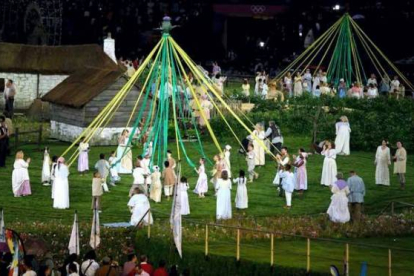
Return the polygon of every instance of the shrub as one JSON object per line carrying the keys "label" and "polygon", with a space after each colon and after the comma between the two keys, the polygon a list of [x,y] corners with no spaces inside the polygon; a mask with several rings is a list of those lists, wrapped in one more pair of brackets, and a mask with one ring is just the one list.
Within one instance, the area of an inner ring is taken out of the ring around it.
{"label": "shrub", "polygon": [[[414,149],[414,123],[412,119],[414,114],[414,102],[410,100],[402,100],[390,99],[382,97],[374,99],[365,99],[359,100],[347,98],[341,99],[334,97],[328,97],[314,98],[306,94],[302,97],[290,99],[283,103],[266,100],[258,100],[254,109],[245,116],[239,115],[247,125],[251,127],[249,120],[254,123],[275,120],[280,126],[284,135],[306,135],[311,139],[314,128],[314,123],[319,109],[323,108],[317,120],[317,139],[335,139],[335,123],[341,115],[346,115],[349,119],[352,131],[351,136],[351,149],[358,149],[371,150],[376,148],[384,138],[393,143],[401,139],[407,149]],[[217,136],[222,137],[230,135],[225,124],[220,118],[214,118],[211,122]],[[246,136],[247,132],[244,128],[234,127],[236,134],[240,137]],[[239,125],[234,118],[228,118],[229,123],[233,126]]]}

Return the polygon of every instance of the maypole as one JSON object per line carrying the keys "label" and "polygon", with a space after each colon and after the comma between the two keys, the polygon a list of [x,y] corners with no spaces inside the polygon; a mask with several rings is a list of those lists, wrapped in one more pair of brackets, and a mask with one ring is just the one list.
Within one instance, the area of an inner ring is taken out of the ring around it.
{"label": "maypole", "polygon": [[283,79],[286,73],[291,71],[292,75],[299,71],[302,75],[309,67],[315,67],[314,76],[321,67],[325,67],[327,75],[327,85],[331,84],[335,86],[339,84],[340,79],[343,79],[349,88],[354,83],[365,85],[367,78],[367,68],[374,71],[379,77],[386,77],[390,79],[389,75],[397,75],[410,89],[414,88],[412,83],[408,80],[362,30],[360,26],[356,23],[347,12],[338,20],[297,58],[282,71],[274,80],[278,82]]}
{"label": "maypole", "polygon": [[[129,129],[129,135],[122,154],[116,157],[118,165],[127,155],[131,150],[136,152],[138,142],[144,139],[142,148],[138,154],[144,156],[149,155],[151,165],[157,165],[163,168],[163,163],[166,159],[169,146],[173,146],[179,161],[185,160],[190,167],[196,167],[195,158],[204,157],[211,164],[213,163],[206,156],[198,126],[197,118],[194,112],[187,112],[194,108],[205,123],[205,127],[218,153],[222,153],[222,146],[209,122],[204,100],[208,99],[238,143],[242,144],[233,129],[238,126],[231,125],[222,112],[226,110],[249,134],[253,132],[239,116],[233,111],[212,81],[201,72],[197,65],[171,37],[170,32],[176,26],[172,26],[169,17],[165,17],[160,29],[161,35],[160,40],[137,71],[126,84],[100,113],[94,121],[85,129],[80,137],[65,151],[63,155],[71,154],[68,164],[72,165],[79,153],[74,146],[83,139],[88,143],[94,136],[100,134],[113,118],[115,114],[121,107],[132,87],[137,84],[140,88],[140,93],[133,107],[131,115],[125,125],[125,129]],[[187,144],[183,139],[190,129],[194,129],[196,142],[190,142],[191,146],[197,149],[199,156],[195,157],[188,156]],[[270,156],[274,156],[267,148],[263,141],[252,135]],[[189,71],[194,76],[190,80]],[[175,142],[169,144],[170,140]]]}

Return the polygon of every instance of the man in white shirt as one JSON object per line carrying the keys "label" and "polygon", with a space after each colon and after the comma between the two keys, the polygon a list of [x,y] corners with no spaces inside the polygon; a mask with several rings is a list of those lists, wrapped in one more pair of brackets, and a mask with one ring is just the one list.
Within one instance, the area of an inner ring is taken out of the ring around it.
{"label": "man in white shirt", "polygon": [[95,276],[96,271],[98,270],[100,266],[99,265],[96,261],[96,254],[94,250],[90,250],[85,256],[85,261],[82,263],[81,267],[81,271],[83,275],[88,276]]}

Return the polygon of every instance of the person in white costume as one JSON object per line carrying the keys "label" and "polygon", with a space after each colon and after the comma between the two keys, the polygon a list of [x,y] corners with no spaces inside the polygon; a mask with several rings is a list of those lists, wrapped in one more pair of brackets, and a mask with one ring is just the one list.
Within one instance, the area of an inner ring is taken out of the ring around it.
{"label": "person in white costume", "polygon": [[240,170],[239,174],[239,178],[233,179],[233,183],[237,184],[237,191],[235,201],[235,205],[237,209],[247,209],[248,207],[248,196],[246,184],[247,184],[247,179],[245,176],[245,172],[242,170]]}
{"label": "person in white costume", "polygon": [[322,174],[321,181],[321,185],[328,186],[332,186],[337,179],[336,178],[337,171],[336,156],[336,152],[335,147],[334,149],[330,141],[326,142],[321,153],[321,155],[325,156],[323,164]]}
{"label": "person in white costume", "polygon": [[49,149],[46,147],[44,151],[43,165],[42,168],[42,175],[41,180],[44,186],[50,186],[51,178],[51,170],[50,165],[51,167],[51,161],[49,153]]}
{"label": "person in white costume", "polygon": [[336,153],[339,155],[349,155],[350,153],[350,137],[351,129],[349,124],[348,119],[345,115],[340,117],[340,122],[337,122],[335,126],[336,128],[336,134],[335,145]]}
{"label": "person in white costume", "polygon": [[300,72],[297,72],[295,77],[294,78],[294,96],[297,97],[301,96],[303,92],[302,79]]}
{"label": "person in white costume", "polygon": [[186,177],[181,177],[180,182],[178,185],[178,196],[182,197],[181,198],[181,215],[189,215],[190,213],[190,208],[188,194],[189,185]]}
{"label": "person in white costume", "polygon": [[150,194],[150,198],[156,202],[157,203],[161,202],[162,190],[161,177],[160,168],[157,166],[153,166],[153,172],[150,177],[151,177],[151,183]]}
{"label": "person in white costume", "polygon": [[343,178],[343,173],[338,173],[336,177],[338,179],[332,186],[331,191],[333,194],[331,197],[331,203],[327,211],[328,216],[332,222],[341,223],[347,223],[350,219],[350,214],[348,206],[348,195],[350,192],[347,183]]}
{"label": "person in white costume", "polygon": [[264,132],[262,124],[258,123],[257,123],[254,130],[251,135],[250,135],[246,138],[251,141],[254,147],[255,155],[255,165],[258,166],[264,166],[265,164],[265,148],[264,150],[265,144],[264,140],[265,138],[265,132]]}
{"label": "person in white costume", "polygon": [[12,187],[13,193],[15,197],[26,196],[31,195],[31,191],[30,180],[28,170],[31,161],[29,157],[25,162],[24,158],[24,154],[23,151],[18,151],[16,154],[16,158],[13,167],[14,167],[12,175]]}
{"label": "person in white costume", "polygon": [[199,162],[200,164],[199,168],[197,169],[195,169],[199,176],[197,182],[196,186],[194,190],[194,193],[198,194],[200,198],[204,198],[205,197],[205,193],[207,193],[208,189],[208,180],[205,168],[205,159],[203,158],[201,158]]}
{"label": "person in white costume", "polygon": [[135,188],[132,196],[127,204],[130,209],[132,215],[131,216],[130,224],[134,226],[138,226],[138,224],[148,225],[149,224],[153,224],[153,219],[152,215],[150,211],[150,203],[146,195],[142,193],[142,192],[139,188]]}
{"label": "person in white costume", "polygon": [[57,162],[57,165],[55,169],[54,191],[54,195],[53,208],[58,209],[68,209],[69,207],[69,184],[68,182],[69,170],[65,163],[65,159],[62,157],[60,157]]}
{"label": "person in white costume", "polygon": [[224,219],[223,220],[232,218],[231,194],[231,181],[228,177],[228,175],[227,171],[223,171],[221,175],[221,178],[218,179],[217,184],[217,189],[218,189],[217,193],[216,216],[218,220]]}
{"label": "person in white costume", "polygon": [[383,140],[381,146],[378,146],[376,153],[375,160],[376,169],[375,176],[375,183],[378,185],[384,185],[389,186],[390,184],[390,178],[389,167],[391,164],[391,157],[390,150],[388,146],[388,142],[385,140]]}

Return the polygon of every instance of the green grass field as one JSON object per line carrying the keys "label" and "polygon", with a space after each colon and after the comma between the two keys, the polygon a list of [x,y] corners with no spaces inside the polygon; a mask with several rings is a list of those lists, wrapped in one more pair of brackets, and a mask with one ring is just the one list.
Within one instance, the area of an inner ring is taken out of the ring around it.
{"label": "green grass field", "polygon": [[[49,223],[72,223],[74,210],[78,211],[81,222],[88,223],[91,219],[91,188],[92,172],[82,177],[76,171],[76,164],[72,167],[69,180],[71,206],[69,210],[56,210],[52,208],[51,189],[41,185],[42,151],[31,145],[21,147],[27,157],[32,157],[32,162],[29,170],[33,195],[29,197],[14,198],[12,194],[11,181],[13,157],[8,158],[7,169],[0,169],[0,207],[4,208],[6,223],[38,221]],[[266,167],[257,169],[261,177],[255,182],[248,185],[249,209],[242,212],[234,211],[238,218],[249,217],[262,217],[315,215],[326,212],[330,202],[331,191],[319,184],[323,158],[318,155],[311,155],[308,161],[308,190],[301,199],[294,194],[292,210],[283,210],[284,200],[278,197],[272,182],[275,174],[274,164],[268,156]],[[365,212],[372,215],[377,214],[392,201],[414,203],[413,170],[412,156],[409,156],[407,180],[407,187],[405,191],[400,190],[397,177],[392,175],[390,187],[375,186],[374,152],[353,152],[347,157],[337,157],[338,170],[346,173],[351,169],[356,170],[365,182],[367,190]],[[132,180],[132,176],[123,176],[121,183],[103,196],[102,205],[101,222],[128,222],[130,214],[127,207],[128,193]],[[276,240],[275,262],[280,265],[299,267],[306,267],[306,240]],[[356,274],[362,261],[368,261],[376,275],[386,275],[387,250],[379,250],[371,248],[354,248],[351,267]],[[329,264],[341,265],[344,249],[342,245],[312,244],[313,257],[312,268],[319,271],[325,271]],[[211,191],[205,199],[200,199],[191,191],[189,195],[191,214],[187,218],[202,222],[213,222],[215,217],[216,200]],[[269,242],[259,241],[252,244],[242,244],[242,258],[265,263],[269,262]],[[358,239],[359,242],[376,245],[410,248],[414,245],[414,238]],[[235,244],[233,240],[223,240],[211,244],[211,254],[234,256]],[[395,258],[399,263],[395,265],[396,275],[412,275],[412,272],[406,274],[405,268],[410,267],[413,253],[397,252]],[[240,168],[246,170],[246,164],[243,157],[237,153],[238,146],[229,141],[221,141],[223,146],[228,142],[233,146],[231,161],[233,174],[237,173]],[[164,199],[160,204],[151,203],[155,218],[162,219],[167,217],[171,209],[171,202]],[[310,144],[308,139],[287,137],[286,142],[291,154],[296,152],[299,147],[305,147]],[[116,147],[93,147],[90,153],[90,164],[92,168],[101,152],[107,154]],[[197,175],[188,165],[183,164],[183,174],[189,178],[191,189],[196,185]],[[69,145],[60,143],[50,143],[51,155],[60,155]],[[207,156],[212,156],[218,152],[212,143],[205,142],[204,145]],[[199,157],[190,143],[186,143],[189,156],[196,162]],[[190,246],[192,250],[203,250],[203,243],[188,245],[184,244],[184,248]],[[133,156],[137,155],[141,152],[136,149]],[[236,193],[234,188],[232,194],[233,201]],[[171,143],[171,149],[174,150],[175,143]]]}
{"label": "green grass field", "polygon": [[[76,171],[76,163],[71,167],[70,184],[70,200],[71,206],[69,210],[56,210],[52,209],[51,189],[41,185],[42,152],[34,146],[21,146],[27,156],[33,159],[29,170],[33,195],[29,197],[19,198],[14,198],[12,194],[11,183],[12,168],[14,157],[8,158],[7,169],[0,169],[0,204],[5,210],[7,221],[16,220],[34,220],[47,221],[53,219],[60,219],[64,222],[70,222],[74,210],[78,211],[81,219],[90,218],[92,172],[81,177]],[[297,196],[293,197],[293,208],[288,211],[283,209],[284,203],[282,198],[277,197],[276,191],[272,183],[275,173],[274,163],[268,157],[266,166],[256,170],[261,177],[252,184],[248,184],[249,209],[244,212],[247,216],[264,217],[282,215],[310,215],[324,213],[329,205],[331,194],[329,188],[322,187],[319,183],[323,159],[320,155],[311,155],[307,163],[308,177],[308,190],[301,199]],[[365,210],[367,214],[378,214],[390,201],[397,201],[414,203],[413,191],[413,164],[409,158],[406,191],[400,191],[397,176],[392,175],[390,187],[377,186],[374,182],[375,175],[374,154],[367,152],[352,152],[350,156],[346,157],[339,156],[337,160],[338,170],[346,173],[351,169],[356,170],[365,181],[367,192]],[[128,199],[128,193],[132,180],[132,176],[123,176],[121,183],[103,196],[103,212],[100,219],[104,222],[128,221],[129,212],[126,206]],[[188,218],[214,220],[215,214],[215,198],[211,191],[205,199],[200,199],[190,191],[190,200],[191,214]],[[233,174],[237,174],[239,169],[246,169],[246,164],[243,157],[237,153],[237,145],[233,144],[231,160]],[[289,148],[291,153],[296,152],[298,148],[309,144],[308,140],[303,138],[286,139],[286,144]],[[92,169],[101,152],[106,154],[115,149],[114,147],[92,148],[90,155],[90,164]],[[196,173],[187,165],[183,163],[183,174],[189,178],[190,186],[194,188],[197,178]],[[153,209],[166,214],[170,212],[171,202],[164,199],[160,204],[152,204]],[[51,155],[59,155],[67,148],[69,144],[50,144]],[[212,143],[205,143],[204,147],[208,156],[213,156],[217,151]],[[187,142],[189,155],[196,162],[199,157],[191,145]],[[140,153],[137,148],[133,155],[137,155]],[[233,189],[233,200],[237,189]],[[222,141],[223,147],[228,141]],[[174,143],[170,148],[174,150]]]}

